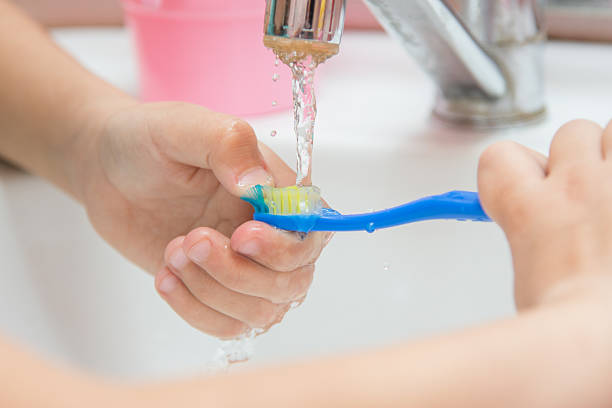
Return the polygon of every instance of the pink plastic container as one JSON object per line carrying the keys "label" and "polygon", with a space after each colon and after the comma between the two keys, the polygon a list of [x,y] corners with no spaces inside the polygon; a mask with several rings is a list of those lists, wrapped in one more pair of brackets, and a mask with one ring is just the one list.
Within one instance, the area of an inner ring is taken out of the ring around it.
{"label": "pink plastic container", "polygon": [[[240,116],[256,115],[287,109],[291,104],[290,70],[282,64],[276,67],[274,54],[263,46],[263,17],[265,10],[265,0],[122,0],[127,23],[131,28],[138,55],[140,70],[141,98],[146,101],[183,101],[203,105],[213,110]],[[274,72],[279,74],[278,81],[273,81]]]}

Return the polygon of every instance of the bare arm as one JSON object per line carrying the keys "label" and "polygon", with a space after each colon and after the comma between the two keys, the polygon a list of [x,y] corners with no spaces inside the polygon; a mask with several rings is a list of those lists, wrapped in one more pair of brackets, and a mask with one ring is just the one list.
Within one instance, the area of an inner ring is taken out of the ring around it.
{"label": "bare arm", "polygon": [[344,407],[487,408],[493,406],[501,408],[529,407],[534,408],[608,408],[612,399],[612,336],[610,282],[600,282],[597,289],[565,301],[495,324],[429,340],[406,344],[361,354],[206,378],[154,384],[128,388],[108,385],[98,380],[45,364],[5,344],[0,344],[0,359],[3,363],[0,372],[0,406],[13,408],[72,407],[87,400],[89,407],[176,408],[217,407],[296,407],[340,408]]}
{"label": "bare arm", "polygon": [[57,47],[43,30],[7,1],[0,0],[0,155],[13,162],[49,180],[74,196],[78,196],[74,180],[82,158],[77,152],[77,135],[94,114],[103,116],[110,113],[117,104],[132,103],[131,99],[88,72]]}
{"label": "bare arm", "polygon": [[114,406],[109,403],[120,401],[117,397],[117,388],[92,377],[89,377],[68,368],[46,362],[35,356],[22,350],[4,338],[0,337],[0,385],[0,406],[4,408],[65,408],[80,407],[103,408]]}
{"label": "bare arm", "polygon": [[554,408],[609,407],[612,400],[612,324],[601,325],[605,321],[609,322],[610,304],[597,301],[578,301],[543,309],[492,325],[430,340],[406,344],[368,353],[207,379],[143,387],[136,399],[149,407],[164,407],[171,403],[177,407],[287,407],[350,408],[367,407],[466,408],[507,407]]}
{"label": "bare arm", "polygon": [[11,0],[16,4],[23,8],[34,18],[42,24],[48,26],[120,25],[123,21],[121,8],[119,0],[49,0],[45,1],[35,0]]}

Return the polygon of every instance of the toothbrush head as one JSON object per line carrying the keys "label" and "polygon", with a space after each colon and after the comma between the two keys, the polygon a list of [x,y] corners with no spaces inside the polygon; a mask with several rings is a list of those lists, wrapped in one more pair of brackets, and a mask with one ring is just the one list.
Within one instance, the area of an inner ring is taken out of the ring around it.
{"label": "toothbrush head", "polygon": [[250,189],[242,199],[250,203],[254,208],[256,214],[262,213],[276,215],[312,215],[320,213],[322,207],[323,207],[319,188],[314,186],[306,187],[293,186],[281,188],[277,188],[266,186],[256,185]]}

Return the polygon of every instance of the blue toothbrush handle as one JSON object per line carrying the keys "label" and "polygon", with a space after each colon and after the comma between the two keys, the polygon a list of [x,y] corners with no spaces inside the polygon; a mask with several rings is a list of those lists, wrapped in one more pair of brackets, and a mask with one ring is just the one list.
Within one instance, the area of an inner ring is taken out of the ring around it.
{"label": "blue toothbrush handle", "polygon": [[378,229],[391,227],[404,224],[427,220],[444,219],[467,220],[488,222],[492,221],[483,210],[477,192],[454,191],[443,194],[424,198],[396,207],[376,212],[352,215],[342,215],[333,210],[327,210],[315,221],[311,231],[364,231],[372,232]]}

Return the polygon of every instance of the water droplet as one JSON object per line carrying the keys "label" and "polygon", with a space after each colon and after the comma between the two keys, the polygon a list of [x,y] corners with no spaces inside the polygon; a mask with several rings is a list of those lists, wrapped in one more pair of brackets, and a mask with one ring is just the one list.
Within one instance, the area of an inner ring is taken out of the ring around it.
{"label": "water droplet", "polygon": [[276,130],[272,130],[270,136],[272,137],[276,137],[278,133]]}
{"label": "water droplet", "polygon": [[272,100],[272,105],[273,107],[277,106],[278,103],[275,99],[273,102]]}
{"label": "water droplet", "polygon": [[278,73],[274,73],[272,77],[272,80],[275,82],[277,82],[280,76]]}
{"label": "water droplet", "polygon": [[278,67],[280,62],[279,58],[277,57],[279,56],[276,56],[274,65],[276,66],[274,67]]}
{"label": "water droplet", "polygon": [[390,270],[390,264],[389,262],[385,262],[383,265],[383,270],[386,271],[386,272]]}
{"label": "water droplet", "polygon": [[373,233],[375,231],[375,227],[373,222],[372,222],[367,225],[366,230],[369,233]]}

